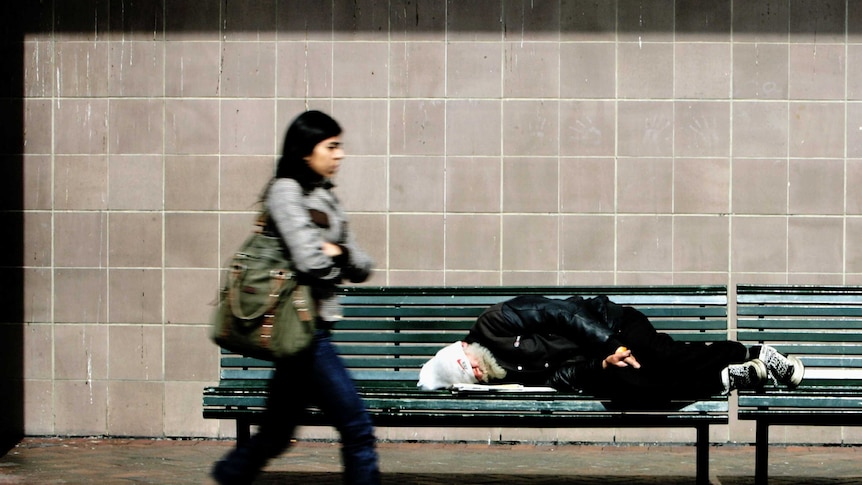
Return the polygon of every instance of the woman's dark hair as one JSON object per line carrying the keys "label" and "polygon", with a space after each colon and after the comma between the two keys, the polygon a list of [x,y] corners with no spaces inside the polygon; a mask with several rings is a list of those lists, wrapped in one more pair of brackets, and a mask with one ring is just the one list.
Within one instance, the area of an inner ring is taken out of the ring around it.
{"label": "woman's dark hair", "polygon": [[291,178],[297,180],[302,187],[308,189],[323,178],[313,171],[304,158],[312,153],[315,146],[322,141],[341,134],[342,130],[338,123],[330,116],[322,112],[313,110],[304,112],[295,118],[286,132],[283,145],[282,155],[278,162],[276,172],[276,178]]}

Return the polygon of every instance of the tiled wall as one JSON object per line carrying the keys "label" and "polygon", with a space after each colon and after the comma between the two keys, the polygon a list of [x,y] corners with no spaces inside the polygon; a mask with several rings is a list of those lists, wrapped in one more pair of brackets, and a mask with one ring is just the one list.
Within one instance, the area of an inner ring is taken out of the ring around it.
{"label": "tiled wall", "polygon": [[[308,107],[329,111],[344,125],[347,154],[338,188],[361,242],[380,263],[371,285],[735,283],[739,282],[862,283],[862,102],[862,5],[854,1],[752,0],[553,0],[335,0],[331,2],[143,0],[18,1],[26,13],[23,49],[23,230],[25,431],[30,434],[229,436],[233,428],[200,418],[201,387],[217,379],[217,351],[205,335],[221,264],[248,231],[259,192],[272,172],[282,133],[292,117]],[[584,439],[584,432],[503,430],[502,438]],[[853,442],[853,431],[839,428],[787,438]],[[716,432],[716,440],[749,441],[752,430],[740,423]],[[597,439],[656,439],[655,431],[598,431]],[[393,430],[386,437],[418,437],[411,430]]]}

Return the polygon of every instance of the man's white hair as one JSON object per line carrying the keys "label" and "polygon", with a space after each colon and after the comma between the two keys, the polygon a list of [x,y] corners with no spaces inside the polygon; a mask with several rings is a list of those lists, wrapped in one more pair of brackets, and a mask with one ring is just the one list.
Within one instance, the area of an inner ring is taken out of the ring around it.
{"label": "man's white hair", "polygon": [[478,359],[479,366],[483,374],[482,382],[487,382],[492,379],[503,379],[507,374],[506,370],[501,367],[491,352],[485,347],[475,342],[469,344],[465,349],[465,353],[473,356]]}

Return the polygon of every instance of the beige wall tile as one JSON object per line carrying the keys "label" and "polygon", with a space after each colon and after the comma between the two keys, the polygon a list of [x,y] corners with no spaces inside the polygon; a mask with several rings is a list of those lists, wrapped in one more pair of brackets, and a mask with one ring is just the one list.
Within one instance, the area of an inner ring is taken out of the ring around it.
{"label": "beige wall tile", "polygon": [[482,100],[468,99],[446,101],[446,153],[450,156],[498,156],[501,152],[501,133],[502,105],[497,100]]}
{"label": "beige wall tile", "polygon": [[556,101],[542,100],[512,100],[503,102],[503,156],[555,156],[559,154],[559,105]]}
{"label": "beige wall tile", "polygon": [[846,219],[846,234],[845,238],[846,250],[846,261],[844,271],[852,273],[862,273],[862,219],[856,217]]}
{"label": "beige wall tile", "polygon": [[446,271],[445,276],[445,284],[448,286],[497,286],[501,284],[499,271]]}
{"label": "beige wall tile", "polygon": [[272,97],[275,93],[275,85],[276,47],[274,42],[223,42],[221,49],[221,94],[226,97]]}
{"label": "beige wall tile", "polygon": [[93,325],[76,324],[72,325],[54,325],[53,361],[54,377],[57,383],[70,379],[83,380],[90,382],[102,380],[108,376],[108,328],[104,325]]}
{"label": "beige wall tile", "polygon": [[669,98],[673,97],[674,81],[674,44],[670,43],[617,43],[618,65],[617,94],[620,98],[635,99],[649,98],[654,99]]}
{"label": "beige wall tile", "polygon": [[[445,161],[443,157],[399,157],[390,159],[389,170],[389,209],[395,212],[442,212],[444,205],[444,165]],[[380,182],[386,178],[377,177],[376,183],[363,183],[366,198],[370,200],[373,193],[386,193]],[[351,208],[357,210],[363,210],[362,206],[354,204]],[[357,174],[353,174],[353,179],[363,181]],[[377,205],[378,211],[386,205]]]}
{"label": "beige wall tile", "polygon": [[102,269],[56,269],[54,276],[54,322],[104,322],[106,318],[106,293],[107,289],[106,272]]}
{"label": "beige wall tile", "polygon": [[381,285],[386,285],[386,270],[389,266],[388,255],[388,248],[389,226],[387,216],[382,214],[350,214],[350,227],[360,248],[375,261],[375,271],[368,280],[368,284]]}
{"label": "beige wall tile", "polygon": [[732,64],[731,59],[731,45],[727,43],[705,43],[701,42],[691,43],[677,42],[674,46],[674,77],[673,84],[674,96],[678,98],[711,99],[726,99],[730,97]]}
{"label": "beige wall tile", "polygon": [[82,266],[103,267],[107,264],[107,245],[108,223],[107,214],[103,212],[65,212],[55,214],[54,219],[54,261],[57,266],[66,267],[78,267]]}
{"label": "beige wall tile", "polygon": [[503,5],[503,21],[505,26],[504,35],[505,40],[514,42],[531,41],[559,41],[561,6],[559,2],[523,2],[506,0]]}
{"label": "beige wall tile", "polygon": [[785,214],[787,210],[788,192],[788,164],[786,160],[754,159],[743,159],[739,158],[732,161],[732,209],[735,214]]}
{"label": "beige wall tile", "polygon": [[80,42],[69,41],[58,43],[55,49],[58,92],[61,96],[78,97],[100,97],[108,94],[109,74],[109,60],[110,44],[103,42]]}
{"label": "beige wall tile", "polygon": [[216,258],[218,245],[218,218],[217,214],[195,213],[167,213],[165,217],[165,265],[169,267],[201,267],[208,268],[217,266]]}
{"label": "beige wall tile", "polygon": [[843,269],[843,257],[844,245],[843,222],[837,218],[825,218],[813,217],[811,218],[791,218],[788,222],[788,271],[804,273],[840,273]]}
{"label": "beige wall tile", "polygon": [[846,70],[847,74],[846,78],[847,88],[846,93],[847,99],[855,101],[862,99],[862,45],[854,44],[846,45]]}
{"label": "beige wall tile", "polygon": [[214,269],[201,270],[187,269],[165,269],[164,274],[164,323],[208,324],[214,311],[219,289],[219,272]]}
{"label": "beige wall tile", "polygon": [[692,101],[694,102],[676,102],[674,108],[674,155],[679,156],[727,156],[731,153],[730,134],[730,103]]}
{"label": "beige wall tile", "polygon": [[561,253],[560,257],[561,271],[613,271],[615,267],[615,221],[613,216],[605,216],[567,216],[561,219]]}
{"label": "beige wall tile", "polygon": [[164,382],[125,381],[108,381],[107,432],[115,436],[157,436],[164,434]]}
{"label": "beige wall tile", "polygon": [[749,42],[786,42],[788,38],[788,23],[790,11],[790,4],[776,4],[765,2],[741,2],[733,5],[733,11],[732,16],[734,28],[734,40]]}
{"label": "beige wall tile", "polygon": [[[335,192],[341,201],[343,207],[350,211],[360,211],[383,212],[387,209],[387,197],[391,195],[387,187],[387,170],[393,162],[387,163],[386,158],[375,156],[351,156],[342,161],[338,174],[334,180],[337,186]],[[408,191],[421,187],[424,179],[401,180],[408,185],[404,189]],[[434,160],[429,157],[430,166],[437,166],[430,160]],[[414,197],[417,195],[413,194],[407,196]],[[436,172],[433,177],[439,176]],[[389,177],[393,176],[390,172]]]}
{"label": "beige wall tile", "polygon": [[223,31],[226,40],[233,41],[243,40],[250,41],[260,41],[271,40],[275,39],[277,4],[277,0],[259,0],[254,2],[244,3],[225,3],[223,9]]}
{"label": "beige wall tile", "polygon": [[272,122],[274,115],[275,106],[272,100],[250,99],[242,100],[225,100],[221,102],[220,153],[231,155],[270,155],[276,153],[275,147],[276,143],[274,130]]}
{"label": "beige wall tile", "polygon": [[560,101],[560,154],[568,156],[613,156],[616,152],[616,127],[617,123],[615,103],[608,101]]}
{"label": "beige wall tile", "polygon": [[[389,140],[380,134],[388,133],[390,109],[388,101],[382,100],[333,100],[331,108],[310,106],[309,109],[323,109],[330,112],[338,121],[344,131],[342,135],[348,163],[351,155],[389,155]],[[443,129],[442,123],[438,129]],[[300,113],[295,111],[294,116]],[[279,153],[282,148],[279,144]],[[389,137],[394,136],[390,132]],[[434,112],[433,107],[430,111]],[[396,153],[393,149],[392,154]]]}
{"label": "beige wall tile", "polygon": [[497,41],[502,38],[503,17],[502,2],[475,3],[471,2],[454,2],[447,5],[446,19],[447,23],[447,30],[450,40],[455,41],[482,40]]}
{"label": "beige wall tile", "polygon": [[23,326],[23,373],[22,377],[26,379],[53,379],[53,361],[52,348],[53,340],[52,325],[48,324],[27,324]]}
{"label": "beige wall tile", "polygon": [[845,162],[841,160],[817,159],[819,160],[789,160],[789,213],[794,214],[842,214],[844,210]]}
{"label": "beige wall tile", "polygon": [[[393,42],[389,48],[390,64],[390,96],[398,98],[403,97],[409,98],[426,97],[444,97],[446,82],[446,48],[444,44],[440,43]],[[392,9],[392,16],[398,15],[398,10]],[[429,8],[431,4],[425,3],[422,7]]]}
{"label": "beige wall tile", "polygon": [[57,380],[54,385],[54,431],[59,435],[84,436],[100,436],[107,434],[108,394],[106,381],[76,380]]}
{"label": "beige wall tile", "polygon": [[[448,215],[446,220],[445,265],[446,270],[479,270],[496,272],[500,270],[501,241],[500,236],[501,220],[499,215]],[[447,283],[451,274],[447,272]]]}
{"label": "beige wall tile", "polygon": [[501,78],[503,53],[503,46],[495,43],[458,43],[448,43],[446,57],[447,66],[446,75],[446,95],[450,98],[500,98],[502,94],[502,82]]}
{"label": "beige wall tile", "polygon": [[108,103],[106,99],[92,98],[94,99],[59,99],[54,110],[54,149],[56,154],[103,154],[107,152]]}
{"label": "beige wall tile", "polygon": [[620,159],[617,163],[617,209],[621,212],[646,213],[667,213],[671,211],[673,200],[673,160],[664,158],[647,159]]}
{"label": "beige wall tile", "polygon": [[36,213],[28,216],[25,221],[23,235],[23,262],[29,266],[51,266],[52,262],[53,232],[53,216],[49,213]]}
{"label": "beige wall tile", "polygon": [[377,39],[376,32],[387,31],[389,17],[388,4],[371,0],[361,0],[356,2],[347,2],[339,4],[335,4],[332,13],[332,23],[333,39],[341,41],[359,41]]}
{"label": "beige wall tile", "polygon": [[162,271],[158,269],[111,269],[109,273],[109,291],[108,314],[110,323],[145,323],[156,324],[161,323],[163,306],[162,291]]}
{"label": "beige wall tile", "polygon": [[109,103],[109,117],[108,122],[110,126],[109,152],[113,154],[155,154],[162,153],[164,149],[164,101],[160,99],[112,99]]}
{"label": "beige wall tile", "polygon": [[789,79],[789,94],[792,99],[845,99],[845,68],[846,54],[844,45],[802,44],[789,44],[789,70],[794,74]]}
{"label": "beige wall tile", "polygon": [[219,190],[219,209],[224,210],[240,210],[245,211],[258,209],[264,193],[275,172],[275,164],[272,156],[252,156],[222,156],[220,161]]}
{"label": "beige wall tile", "polygon": [[219,149],[219,102],[214,99],[167,99],[165,103],[165,153],[174,154],[217,154]]}
{"label": "beige wall tile", "polygon": [[673,222],[674,252],[673,269],[677,272],[727,272],[729,265],[729,242],[728,238],[729,218],[725,217],[696,217],[674,217]]}
{"label": "beige wall tile", "polygon": [[60,209],[98,210],[107,208],[108,176],[108,162],[106,156],[64,155],[55,157],[54,185],[55,199],[55,208]]}
{"label": "beige wall tile", "polygon": [[[189,97],[199,96],[204,97],[216,96],[221,92],[220,77],[220,68],[221,46],[219,42],[215,41],[198,42],[194,41],[167,42],[165,50],[165,92],[166,96]],[[207,9],[201,6],[202,13]]]}
{"label": "beige wall tile", "polygon": [[[824,43],[839,43],[843,41],[846,22],[845,5],[815,2],[809,5],[807,1],[803,4],[790,4],[789,29],[791,42]],[[811,25],[812,19],[816,19],[818,28],[812,30]]]}
{"label": "beige wall tile", "polygon": [[734,273],[744,273],[773,272],[784,273],[788,270],[787,261],[787,219],[783,217],[733,217],[731,224],[731,268]]}
{"label": "beige wall tile", "polygon": [[389,46],[385,43],[376,43],[353,42],[349,43],[335,43],[333,50],[333,96],[338,97],[363,98],[373,98],[385,96],[389,90]]}
{"label": "beige wall tile", "polygon": [[559,237],[559,227],[555,217],[542,215],[504,215],[502,225],[502,262],[504,271],[558,271]]}
{"label": "beige wall tile", "polygon": [[562,0],[560,25],[562,41],[615,41],[616,8],[614,4],[603,2],[584,2],[580,0]]}
{"label": "beige wall tile", "polygon": [[500,158],[482,158],[448,157],[446,163],[446,210],[452,212],[500,212],[502,205],[501,193],[502,175],[502,164]]}
{"label": "beige wall tile", "polygon": [[617,222],[617,269],[623,271],[671,271],[673,260],[672,218],[668,216],[652,215],[650,216],[619,216]]}
{"label": "beige wall tile", "polygon": [[729,212],[730,174],[730,160],[725,158],[717,159],[691,159],[677,158],[674,162],[673,188],[674,214],[693,213],[724,214]]}
{"label": "beige wall tile", "polygon": [[159,210],[164,208],[164,180],[165,176],[163,156],[157,155],[110,155],[108,159],[108,208],[116,210],[130,209],[137,210]]}
{"label": "beige wall tile", "polygon": [[745,157],[779,157],[786,156],[788,152],[788,107],[786,102],[740,102],[732,103],[732,120],[731,127],[733,143],[733,155]]}
{"label": "beige wall tile", "polygon": [[790,147],[790,157],[830,157],[835,158],[843,156],[845,144],[845,130],[843,129],[845,120],[845,107],[839,104],[790,103],[790,124],[789,129]]}
{"label": "beige wall tile", "polygon": [[535,212],[544,213],[557,211],[559,206],[559,195],[558,182],[559,164],[556,158],[520,158],[512,157],[503,159],[503,211],[512,213],[529,212]]}
{"label": "beige wall tile", "polygon": [[53,126],[52,113],[52,104],[50,100],[42,99],[25,99],[23,103],[24,110],[23,117],[23,152],[30,154],[50,154],[52,151],[52,136],[53,132],[50,128]]}
{"label": "beige wall tile", "polygon": [[783,44],[761,43],[738,43],[733,45],[733,95],[735,99],[786,99],[788,95],[788,75],[789,63],[787,46]]}
{"label": "beige wall tile", "polygon": [[732,5],[728,3],[712,3],[708,5],[701,4],[695,1],[688,2],[677,2],[675,6],[675,28],[677,32],[705,41],[729,40],[731,31],[731,15]]}
{"label": "beige wall tile", "polygon": [[202,419],[202,401],[200,397],[201,389],[207,385],[213,385],[217,380],[212,381],[180,382],[165,382],[165,398],[164,435],[171,437],[219,437],[218,431],[220,421],[212,419]]}
{"label": "beige wall tile", "polygon": [[108,92],[111,96],[130,97],[162,96],[165,91],[165,51],[163,42],[155,42],[129,41],[108,42],[109,50]]}
{"label": "beige wall tile", "polygon": [[36,41],[24,41],[23,48],[23,78],[24,96],[28,98],[50,97],[55,94],[56,81],[54,67],[54,54],[56,46],[54,42],[42,40]]}
{"label": "beige wall tile", "polygon": [[162,263],[163,216],[157,212],[131,213],[110,213],[108,223],[108,230],[111,235],[108,247],[108,255],[111,267],[160,267]]}
{"label": "beige wall tile", "polygon": [[558,97],[560,93],[560,48],[559,43],[536,43],[513,42],[504,44],[503,85],[503,96],[517,98],[539,98]]}
{"label": "beige wall tile", "polygon": [[613,159],[607,158],[562,158],[560,162],[560,211],[566,213],[609,213],[614,211],[616,207],[616,165]]}
{"label": "beige wall tile", "polygon": [[543,272],[539,271],[503,271],[500,285],[507,286],[550,286],[558,284],[557,273],[552,271]]}
{"label": "beige wall tile", "polygon": [[278,42],[277,47],[277,69],[276,90],[278,97],[331,97],[333,92],[333,45],[329,43],[303,42]]}
{"label": "beige wall tile", "polygon": [[[220,165],[218,156],[164,156],[164,206],[166,210],[216,210],[219,206],[219,197]],[[246,187],[247,195],[251,195],[254,191],[252,187]]]}
{"label": "beige wall tile", "polygon": [[390,138],[390,153],[394,155],[441,155],[445,153],[444,141],[445,125],[445,102],[437,100],[391,100],[389,128]]}
{"label": "beige wall tile", "polygon": [[51,322],[53,317],[51,317],[53,298],[51,282],[52,274],[51,270],[47,268],[26,268],[22,271],[23,275],[23,321],[32,323],[45,322]]}
{"label": "beige wall tile", "polygon": [[235,252],[256,227],[256,223],[259,213],[257,212],[246,212],[242,213],[225,213],[219,215],[219,236],[218,240],[219,250],[218,260],[220,269],[224,269]]}
{"label": "beige wall tile", "polygon": [[562,43],[560,47],[560,96],[564,98],[614,98],[616,84],[616,46],[612,43]]}
{"label": "beige wall tile", "polygon": [[218,381],[219,353],[218,348],[210,338],[210,328],[206,326],[189,326],[167,325],[164,329],[164,371],[165,379],[171,381],[203,381],[214,382]]}
{"label": "beige wall tile", "polygon": [[50,380],[39,380],[27,379],[23,382],[24,386],[23,405],[24,427],[29,435],[55,435],[53,402],[54,400],[54,383]]}
{"label": "beige wall tile", "polygon": [[442,268],[444,256],[444,240],[443,236],[444,220],[442,215],[392,215],[389,220],[390,228],[389,246],[390,250],[390,269],[400,269],[429,270]]}
{"label": "beige wall tile", "polygon": [[658,101],[619,101],[618,106],[617,135],[617,149],[619,155],[644,157],[649,156],[671,156],[673,149],[673,103]]}
{"label": "beige wall tile", "polygon": [[127,326],[114,325],[109,329],[108,342],[109,355],[108,366],[109,379],[114,381],[129,380],[161,381],[164,377],[163,364],[164,358],[163,351],[163,328],[159,325],[139,325]]}
{"label": "beige wall tile", "polygon": [[[24,155],[22,158],[23,181],[22,179],[23,195],[21,201],[24,210],[43,210],[50,209],[53,203],[54,191],[52,160],[49,155]],[[7,164],[3,162],[7,167],[12,164]]]}
{"label": "beige wall tile", "polygon": [[846,159],[846,197],[845,210],[848,215],[858,215],[862,214],[862,187],[862,160],[856,159]]}
{"label": "beige wall tile", "polygon": [[[388,282],[384,284],[396,286],[443,286],[446,282],[446,274],[442,271],[429,271],[407,270],[390,270],[388,273]],[[379,285],[384,283],[375,283]]]}

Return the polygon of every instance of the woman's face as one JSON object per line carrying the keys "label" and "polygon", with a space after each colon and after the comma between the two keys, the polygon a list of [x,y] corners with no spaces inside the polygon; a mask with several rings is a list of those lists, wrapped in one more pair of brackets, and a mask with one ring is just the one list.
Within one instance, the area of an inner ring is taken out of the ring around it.
{"label": "woman's face", "polygon": [[330,178],[335,175],[340,165],[340,161],[344,156],[344,151],[342,147],[340,136],[336,136],[324,140],[318,143],[310,154],[304,158],[312,170],[323,177]]}

